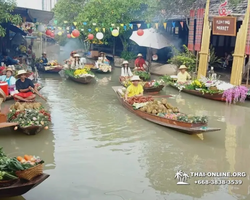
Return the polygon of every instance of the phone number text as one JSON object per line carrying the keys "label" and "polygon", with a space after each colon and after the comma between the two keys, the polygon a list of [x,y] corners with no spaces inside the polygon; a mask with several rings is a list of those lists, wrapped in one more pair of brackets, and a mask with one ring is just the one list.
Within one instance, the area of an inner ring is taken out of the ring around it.
{"label": "phone number text", "polygon": [[196,180],[194,183],[198,185],[242,185],[243,183],[243,181],[241,180]]}

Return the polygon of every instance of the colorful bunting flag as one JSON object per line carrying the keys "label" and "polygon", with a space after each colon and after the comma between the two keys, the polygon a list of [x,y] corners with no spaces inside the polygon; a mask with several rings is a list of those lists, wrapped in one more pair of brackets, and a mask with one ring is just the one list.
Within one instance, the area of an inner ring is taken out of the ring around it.
{"label": "colorful bunting flag", "polygon": [[141,24],[137,24],[138,30],[141,26]]}
{"label": "colorful bunting flag", "polygon": [[181,27],[183,28],[184,23],[182,22],[180,22]]}
{"label": "colorful bunting flag", "polygon": [[64,23],[69,23],[66,21],[64,21]]}
{"label": "colorful bunting flag", "polygon": [[175,28],[175,22],[172,22],[172,27]]}
{"label": "colorful bunting flag", "polygon": [[133,29],[133,24],[129,24],[130,28]]}
{"label": "colorful bunting flag", "polygon": [[111,26],[110,29],[111,33],[113,29]]}
{"label": "colorful bunting flag", "polygon": [[167,23],[163,23],[164,29],[166,29],[167,25]]}
{"label": "colorful bunting flag", "polygon": [[155,26],[157,30],[158,28],[158,23],[155,23]]}
{"label": "colorful bunting flag", "polygon": [[99,29],[97,28],[95,28],[95,29],[97,33]]}
{"label": "colorful bunting flag", "polygon": [[119,24],[123,27],[124,27],[124,24]]}
{"label": "colorful bunting flag", "polygon": [[78,25],[77,24],[77,22],[73,22],[74,26]]}
{"label": "colorful bunting flag", "polygon": [[96,23],[93,23],[93,26],[96,26]]}
{"label": "colorful bunting flag", "polygon": [[117,28],[118,32],[120,29],[118,26]]}
{"label": "colorful bunting flag", "polygon": [[111,24],[111,26],[115,26],[115,24]]}
{"label": "colorful bunting flag", "polygon": [[147,28],[150,28],[150,23],[148,23],[147,26]]}
{"label": "colorful bunting flag", "polygon": [[127,30],[127,26],[125,24],[124,26],[124,30]]}
{"label": "colorful bunting flag", "polygon": [[88,29],[89,32],[91,32],[91,29]]}
{"label": "colorful bunting flag", "polygon": [[83,25],[87,25],[87,22],[83,22]]}
{"label": "colorful bunting flag", "polygon": [[105,33],[105,28],[103,28],[103,32]]}

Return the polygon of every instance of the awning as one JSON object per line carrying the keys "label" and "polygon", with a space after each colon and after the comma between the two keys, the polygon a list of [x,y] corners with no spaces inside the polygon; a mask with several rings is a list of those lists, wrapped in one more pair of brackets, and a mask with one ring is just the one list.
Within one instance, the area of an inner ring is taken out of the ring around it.
{"label": "awning", "polygon": [[16,7],[12,13],[13,14],[18,14],[24,19],[25,17],[26,22],[34,22],[32,23],[38,22],[40,23],[47,24],[53,19],[54,15],[54,13],[52,12],[42,10],[30,9],[31,8]]}
{"label": "awning", "polygon": [[[27,34],[22,30],[14,25],[10,24],[9,25],[9,30],[16,33],[20,33],[21,35],[26,36]],[[7,28],[8,24],[9,23],[5,23],[1,24],[2,27]]]}

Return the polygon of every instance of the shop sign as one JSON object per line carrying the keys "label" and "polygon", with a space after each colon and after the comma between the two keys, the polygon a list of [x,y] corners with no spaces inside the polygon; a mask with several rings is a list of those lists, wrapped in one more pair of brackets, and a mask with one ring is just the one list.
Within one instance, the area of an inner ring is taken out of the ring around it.
{"label": "shop sign", "polygon": [[236,18],[234,17],[214,17],[213,20],[213,35],[233,36],[236,36]]}

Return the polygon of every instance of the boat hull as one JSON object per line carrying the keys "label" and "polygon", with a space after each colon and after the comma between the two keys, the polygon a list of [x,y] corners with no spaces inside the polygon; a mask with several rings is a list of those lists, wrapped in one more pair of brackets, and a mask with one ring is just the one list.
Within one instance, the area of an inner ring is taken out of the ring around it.
{"label": "boat hull", "polygon": [[103,71],[95,68],[91,68],[91,71],[95,73],[104,74],[109,74],[112,72],[110,71],[105,72]]}
{"label": "boat hull", "polygon": [[93,81],[94,77],[86,77],[76,78],[72,76],[68,76],[70,80],[71,80],[78,83],[84,84],[88,84]]}
{"label": "boat hull", "polygon": [[[203,94],[200,92],[195,90],[191,90],[183,89],[181,91],[185,93],[191,94],[196,96],[212,100],[226,102],[226,98],[223,98],[223,94],[218,93],[212,94],[205,93]],[[171,87],[175,89],[179,90],[177,87],[171,84],[170,85]]]}
{"label": "boat hull", "polygon": [[132,106],[126,102],[124,100],[118,93],[117,90],[121,88],[122,87],[113,87],[113,89],[116,93],[119,100],[124,107],[133,113],[142,118],[146,120],[154,123],[160,125],[185,133],[190,134],[199,134],[205,132],[210,132],[222,130],[219,128],[211,128],[207,127],[207,124],[203,123],[190,123],[182,122],[161,117],[154,115],[138,110],[134,110]]}
{"label": "boat hull", "polygon": [[20,196],[26,193],[40,184],[50,176],[51,175],[46,174],[42,174],[42,175],[36,177],[30,181],[29,182],[21,180],[19,180],[14,184],[8,187],[4,187],[0,188],[0,198],[12,197],[19,196]]}
{"label": "boat hull", "polygon": [[53,74],[57,73],[63,69],[63,66],[59,65],[53,69],[47,70],[46,71],[44,66],[41,66],[37,67],[38,71],[45,73],[55,73]]}
{"label": "boat hull", "polygon": [[20,130],[24,133],[28,135],[35,135],[42,131],[43,130],[45,126],[31,126],[27,127],[23,128],[24,127],[19,127]]}

